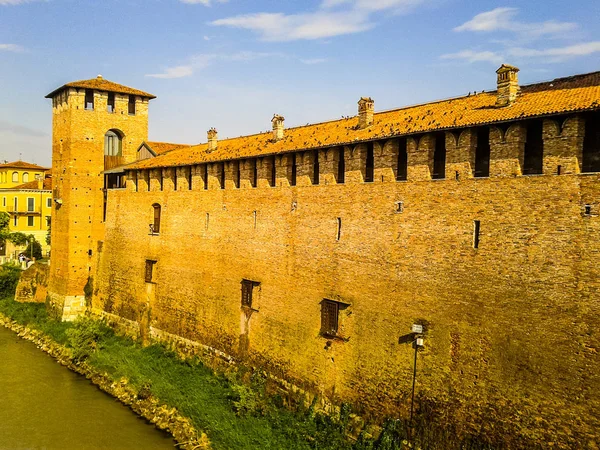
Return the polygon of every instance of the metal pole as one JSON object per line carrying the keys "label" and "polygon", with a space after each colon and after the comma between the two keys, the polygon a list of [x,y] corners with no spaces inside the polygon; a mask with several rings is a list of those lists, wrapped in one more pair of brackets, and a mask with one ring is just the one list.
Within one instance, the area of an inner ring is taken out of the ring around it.
{"label": "metal pole", "polygon": [[417,355],[418,347],[416,338],[413,344],[415,348],[414,360],[413,379],[412,387],[411,402],[410,418],[409,422],[408,439],[410,442],[412,435],[413,420],[414,402],[414,398],[415,386],[417,366]]}

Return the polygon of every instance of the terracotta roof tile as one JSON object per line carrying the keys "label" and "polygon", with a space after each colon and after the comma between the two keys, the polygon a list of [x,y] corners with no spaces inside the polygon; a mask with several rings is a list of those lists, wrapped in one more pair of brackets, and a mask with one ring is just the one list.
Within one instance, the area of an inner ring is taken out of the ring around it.
{"label": "terracotta roof tile", "polygon": [[50,170],[51,169],[47,168],[31,163],[30,163],[23,161],[16,161],[8,163],[0,164],[0,168],[7,168],[24,169],[44,171]]}
{"label": "terracotta roof tile", "polygon": [[102,91],[134,95],[153,99],[157,97],[149,93],[116,83],[105,79],[99,76],[93,79],[70,82],[56,89],[47,95],[46,98],[52,98],[57,93],[68,87],[91,89]]}
{"label": "terracotta roof tile", "polygon": [[188,148],[193,145],[185,144],[168,143],[162,142],[145,142],[157,155],[161,155],[165,153],[176,149],[183,148]]}
{"label": "terracotta roof tile", "polygon": [[522,87],[520,95],[514,103],[505,107],[496,107],[496,92],[481,93],[378,113],[374,114],[374,124],[367,128],[358,130],[356,117],[286,129],[284,139],[273,143],[271,132],[220,140],[215,151],[208,153],[206,143],[194,146],[171,150],[159,156],[132,164],[127,169],[138,169],[188,165],[223,160],[251,157],[356,143],[362,141],[448,129],[518,120],[530,117],[548,116],[570,112],[600,109],[600,71]]}

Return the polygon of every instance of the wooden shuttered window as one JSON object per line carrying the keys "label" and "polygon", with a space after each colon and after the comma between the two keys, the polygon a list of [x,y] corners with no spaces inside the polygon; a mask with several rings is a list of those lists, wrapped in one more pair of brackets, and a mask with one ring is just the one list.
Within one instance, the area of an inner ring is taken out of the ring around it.
{"label": "wooden shuttered window", "polygon": [[156,261],[152,260],[146,260],[145,269],[145,283],[149,283],[153,282],[153,268]]}
{"label": "wooden shuttered window", "polygon": [[339,303],[335,301],[324,299],[321,304],[321,334],[325,336],[337,336],[338,332],[338,328],[339,308]]}
{"label": "wooden shuttered window", "polygon": [[152,232],[155,233],[159,233],[160,231],[161,210],[161,206],[158,204],[153,204],[153,225]]}
{"label": "wooden shuttered window", "polygon": [[241,283],[241,306],[243,307],[252,308],[253,294],[253,288],[259,285],[259,282],[243,279]]}

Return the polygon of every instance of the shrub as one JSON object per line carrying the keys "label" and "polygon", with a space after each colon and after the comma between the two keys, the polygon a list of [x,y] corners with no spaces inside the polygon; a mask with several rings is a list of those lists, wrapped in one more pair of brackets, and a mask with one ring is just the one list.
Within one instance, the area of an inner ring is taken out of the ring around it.
{"label": "shrub", "polygon": [[14,296],[18,282],[20,277],[21,271],[19,267],[6,264],[0,267],[0,298],[5,298],[9,296]]}
{"label": "shrub", "polygon": [[82,317],[75,322],[73,327],[67,330],[67,345],[73,349],[73,357],[76,361],[81,362],[85,360],[93,354],[97,349],[102,348],[103,341],[113,336],[114,332],[107,326],[101,322]]}

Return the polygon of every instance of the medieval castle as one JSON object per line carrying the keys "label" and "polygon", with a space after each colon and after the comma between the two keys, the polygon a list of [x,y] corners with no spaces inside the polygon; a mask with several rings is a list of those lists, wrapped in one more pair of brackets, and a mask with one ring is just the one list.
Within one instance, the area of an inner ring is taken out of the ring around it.
{"label": "medieval castle", "polygon": [[53,105],[52,214],[52,255],[48,298],[64,320],[71,320],[87,310],[119,323],[140,336],[174,342],[267,370],[275,376],[335,402],[344,401],[359,405],[364,416],[400,416],[406,409],[412,378],[412,347],[398,342],[416,324],[423,325],[425,345],[419,356],[418,394],[473,427],[502,426],[512,433],[599,448],[600,417],[600,71],[520,87],[516,67],[504,65],[497,70],[497,90],[378,113],[371,98],[360,98],[357,117],[286,129],[282,115],[272,117],[272,132],[219,141],[216,129],[209,129],[207,143],[193,146],[148,142],[148,106],[151,94],[99,78],[69,83],[49,94]]}

